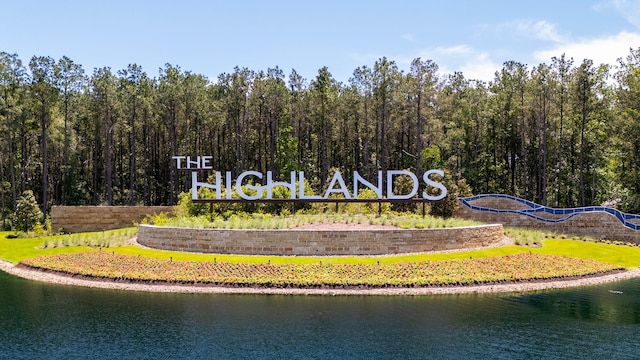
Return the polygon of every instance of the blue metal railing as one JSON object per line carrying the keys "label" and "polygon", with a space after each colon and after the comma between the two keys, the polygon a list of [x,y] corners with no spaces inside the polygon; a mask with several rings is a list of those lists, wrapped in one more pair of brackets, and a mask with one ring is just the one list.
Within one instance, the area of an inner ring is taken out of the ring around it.
{"label": "blue metal railing", "polygon": [[[576,208],[554,208],[545,206],[523,199],[508,195],[500,194],[484,194],[469,197],[459,198],[459,201],[465,206],[473,210],[486,212],[499,213],[510,213],[522,215],[547,223],[562,223],[581,213],[600,212],[608,213],[618,219],[623,226],[636,231],[640,230],[640,224],[636,224],[628,220],[640,220],[640,215],[630,214],[622,212],[616,209],[602,206],[592,206]],[[503,209],[498,209],[473,205],[470,203],[476,200],[486,198],[508,199],[525,205],[528,208],[519,210]],[[550,219],[536,215],[542,213],[563,216],[560,218]]]}

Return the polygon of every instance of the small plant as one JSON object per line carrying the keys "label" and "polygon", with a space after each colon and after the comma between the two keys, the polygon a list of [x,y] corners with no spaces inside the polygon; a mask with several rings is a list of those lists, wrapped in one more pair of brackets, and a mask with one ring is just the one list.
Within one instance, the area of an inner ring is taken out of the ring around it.
{"label": "small plant", "polygon": [[54,248],[74,246],[103,247],[112,247],[123,246],[129,243],[130,239],[135,236],[137,229],[135,228],[125,228],[123,229],[119,229],[100,232],[82,233],[47,236],[43,236],[43,248]]}
{"label": "small plant", "polygon": [[29,233],[29,237],[41,237],[45,236],[50,235],[50,233],[45,227],[43,224],[37,223]]}
{"label": "small plant", "polygon": [[529,245],[538,246],[542,243],[542,241],[550,236],[549,234],[543,231],[527,229],[513,228],[508,227],[504,229],[507,236],[513,239],[515,244],[518,245],[531,246]]}
{"label": "small plant", "polygon": [[380,264],[379,260],[368,264],[333,264],[321,261],[311,264],[273,264],[270,259],[255,264],[214,261],[198,262],[196,272],[192,261],[169,260],[117,254],[111,251],[91,252],[36,257],[21,261],[23,265],[87,276],[135,281],[149,281],[223,284],[230,285],[276,287],[303,287],[322,285],[328,287],[402,287],[460,285],[509,281],[551,279],[595,274],[622,269],[618,266],[593,260],[536,254],[515,254],[497,257],[477,258],[471,256],[467,259]]}
{"label": "small plant", "polygon": [[291,211],[287,208],[283,208],[280,212],[280,216],[282,217],[286,217],[291,215]]}

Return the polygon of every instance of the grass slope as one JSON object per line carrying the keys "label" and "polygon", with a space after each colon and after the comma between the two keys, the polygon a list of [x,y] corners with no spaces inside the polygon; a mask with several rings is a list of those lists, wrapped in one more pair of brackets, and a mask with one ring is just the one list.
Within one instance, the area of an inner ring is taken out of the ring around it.
{"label": "grass slope", "polygon": [[[635,247],[570,240],[548,239],[542,241],[542,246],[538,248],[532,248],[520,246],[507,246],[489,249],[444,253],[403,255],[375,257],[352,257],[348,256],[326,257],[247,256],[241,255],[200,254],[148,249],[132,246],[118,246],[107,250],[117,254],[140,256],[159,259],[172,259],[176,261],[210,261],[214,260],[235,263],[239,263],[306,264],[317,263],[321,261],[328,264],[370,264],[375,263],[388,264],[400,262],[411,262],[479,258],[525,253],[566,256],[580,258],[586,258],[624,267],[629,269],[640,267],[640,248]],[[67,237],[67,243],[72,244],[81,242],[76,237],[85,236],[85,243],[90,243],[94,240],[106,237],[115,236],[131,229],[118,230],[101,232],[69,235],[61,235],[54,237],[23,239],[6,239],[7,232],[0,232],[0,259],[16,264],[22,260],[39,256],[91,251],[97,251],[95,247],[81,246],[60,247],[41,249],[45,244],[60,241],[61,237]]]}

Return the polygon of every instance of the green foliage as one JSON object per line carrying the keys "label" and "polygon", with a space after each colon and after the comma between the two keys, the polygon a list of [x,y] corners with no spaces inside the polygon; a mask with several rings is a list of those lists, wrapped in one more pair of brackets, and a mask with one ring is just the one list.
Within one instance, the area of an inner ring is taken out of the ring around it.
{"label": "green foliage", "polygon": [[423,169],[438,169],[442,167],[443,163],[442,161],[440,148],[436,145],[432,145],[432,146],[425,148],[420,155],[420,163]]}
{"label": "green foliage", "polygon": [[293,128],[287,125],[280,128],[280,131],[277,142],[277,154],[278,168],[281,174],[287,175],[292,171],[298,170],[298,166],[296,166],[296,151],[298,147],[298,140],[292,135]]}
{"label": "green foliage", "polygon": [[78,247],[105,248],[113,248],[128,245],[137,232],[137,228],[125,228],[98,232],[80,233],[71,234],[47,235],[44,234],[37,237],[45,242],[42,248],[46,249],[61,248],[74,248],[73,251]]}
{"label": "green foliage", "polygon": [[[354,213],[371,214],[379,214],[377,213],[385,214],[391,212],[391,204],[384,202],[380,203],[373,202],[367,203],[353,204],[353,206],[359,206]],[[358,199],[377,199],[377,194],[373,190],[369,189],[359,189]]]}
{"label": "green foliage", "polygon": [[156,222],[153,224],[160,226],[176,227],[191,228],[212,228],[214,223],[210,219],[207,215],[201,215],[200,216],[182,217],[176,217],[164,219],[161,223]]}
{"label": "green foliage", "polygon": [[[178,214],[210,215],[208,204],[192,204],[177,195],[188,186],[189,175],[175,170],[171,155],[215,155],[210,164],[221,171],[272,170],[277,177],[287,178],[290,170],[304,170],[313,189],[317,192],[333,168],[371,174],[381,169],[442,168],[467,181],[476,193],[506,193],[556,207],[570,207],[608,202],[626,212],[640,212],[640,59],[640,49],[633,49],[616,67],[598,66],[588,59],[578,64],[562,55],[552,58],[551,64],[525,64],[507,60],[489,84],[465,78],[463,73],[439,74],[436,63],[414,59],[410,72],[401,72],[395,62],[383,57],[370,66],[358,67],[347,83],[337,82],[325,66],[309,81],[294,71],[288,76],[278,67],[258,71],[239,67],[211,79],[167,63],[158,77],[150,77],[136,64],[116,72],[102,66],[86,77],[81,66],[65,57],[57,62],[48,57],[35,57],[26,67],[16,54],[0,53],[0,122],[2,167],[0,204],[5,214],[15,208],[19,189],[31,189],[45,208],[50,204],[73,205],[126,204],[179,205]],[[300,209],[289,205],[216,204],[212,216],[236,212],[296,212]],[[45,164],[42,152],[59,149],[56,160]],[[304,211],[335,211],[321,204],[305,207]],[[22,146],[37,138],[45,146]],[[412,205],[396,205],[395,211],[412,210]],[[43,164],[48,170],[48,180],[41,181]]]}
{"label": "green foliage", "polygon": [[51,235],[51,232],[45,227],[46,226],[38,222],[29,233],[30,238],[31,237],[41,237],[49,235]]}
{"label": "green foliage", "polygon": [[[175,217],[204,216],[209,216],[211,220],[218,216],[229,218],[232,214],[247,213],[268,213],[272,214],[291,213],[294,206],[296,210],[310,209],[311,205],[306,204],[302,205],[297,204],[293,205],[286,203],[241,202],[231,203],[193,203],[191,192],[183,192],[178,195],[178,203],[174,208]],[[291,197],[290,190],[284,186],[278,186],[273,188],[272,199],[288,199]],[[216,195],[214,191],[205,187],[201,187],[198,191],[198,199],[215,199]],[[243,193],[249,196],[257,195],[257,191],[246,186],[241,186]],[[231,199],[240,200],[241,198],[235,185],[232,188],[232,192]],[[314,194],[309,184],[305,182],[304,194],[308,196],[313,196]],[[226,200],[226,188],[221,193],[221,198]],[[299,192],[299,182],[296,181],[296,192]],[[210,178],[208,181],[215,184],[215,179]]]}
{"label": "green foliage", "polygon": [[[409,194],[414,186],[413,181],[410,176],[406,175],[395,176],[394,183],[394,191],[396,195],[405,194]],[[396,202],[398,203],[392,203],[391,207],[393,211],[402,212],[415,211],[417,207],[416,203]],[[422,196],[419,193],[418,196]]]}
{"label": "green foliage", "polygon": [[514,240],[515,245],[530,246],[534,246],[541,245],[544,240],[551,237],[555,237],[553,235],[546,232],[540,230],[536,230],[519,228],[507,227],[505,230],[506,235]]}
{"label": "green foliage", "polygon": [[475,221],[452,218],[423,217],[415,214],[388,212],[378,216],[377,209],[373,208],[368,213],[352,214],[345,212],[340,213],[330,212],[306,213],[299,211],[294,217],[287,214],[274,215],[269,213],[227,212],[214,217],[204,215],[187,217],[167,217],[165,213],[147,217],[143,223],[172,227],[202,228],[247,229],[288,229],[311,224],[326,223],[384,225],[390,225],[405,229],[414,228],[436,228],[470,226],[481,224]]}
{"label": "green foliage", "polygon": [[[208,208],[207,204],[198,203],[198,205],[192,201],[192,196],[191,192],[183,192],[178,195],[178,202],[176,206],[174,206],[174,213],[177,217],[196,216],[202,215],[208,213]],[[212,193],[210,189],[204,188],[199,188],[199,196],[203,196],[203,198],[213,197],[215,194]]]}
{"label": "green foliage", "polygon": [[[161,214],[150,214],[146,215],[144,219],[142,220],[142,224],[148,224],[160,226],[166,225],[168,223],[170,218],[168,214],[164,212],[159,213]],[[182,216],[177,216],[180,217],[185,217],[185,215],[180,215]]]}
{"label": "green foliage", "polygon": [[[438,179],[440,176],[436,174],[433,179],[443,184],[447,189],[447,194],[444,199],[437,202],[432,203],[430,213],[432,216],[436,216],[446,218],[452,217],[455,213],[459,206],[458,198],[472,195],[471,189],[467,184],[465,179],[461,179],[455,180],[446,170],[444,178]],[[431,189],[431,191],[438,191],[440,190],[435,190]]]}
{"label": "green foliage", "polygon": [[41,220],[43,215],[39,208],[32,191],[30,190],[25,190],[17,201],[16,208],[11,220],[12,224],[14,230],[25,232],[33,230],[37,225],[41,224]]}

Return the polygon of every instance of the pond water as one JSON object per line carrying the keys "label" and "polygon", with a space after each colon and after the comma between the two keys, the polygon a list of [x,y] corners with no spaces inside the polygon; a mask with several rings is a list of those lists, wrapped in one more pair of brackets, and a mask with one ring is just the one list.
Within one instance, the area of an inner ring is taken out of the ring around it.
{"label": "pond water", "polygon": [[47,284],[17,278],[0,271],[0,359],[215,359],[333,359],[338,358],[361,359],[480,359],[583,358],[640,359],[640,279],[597,286],[538,292],[482,295],[406,296],[316,296],[260,295],[174,294],[116,291]]}

